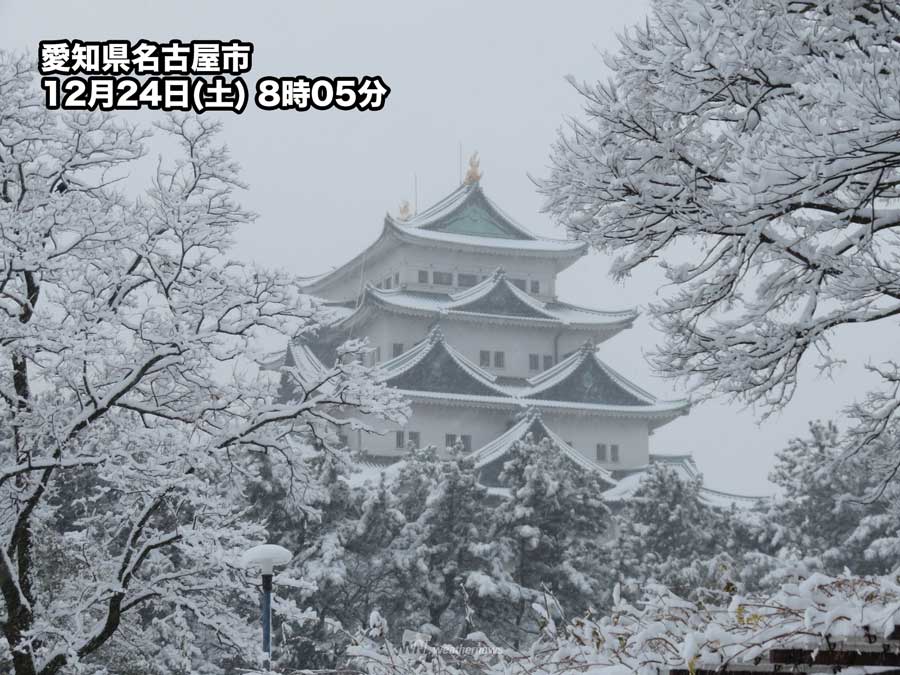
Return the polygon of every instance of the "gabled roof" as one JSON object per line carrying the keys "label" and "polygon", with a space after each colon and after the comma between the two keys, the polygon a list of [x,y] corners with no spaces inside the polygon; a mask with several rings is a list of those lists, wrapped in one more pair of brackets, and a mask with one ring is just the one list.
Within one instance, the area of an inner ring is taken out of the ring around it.
{"label": "gabled roof", "polygon": [[407,236],[422,241],[469,246],[549,253],[582,255],[587,247],[585,243],[577,240],[548,238],[535,235],[509,217],[492,201],[486,197],[479,183],[462,184],[446,197],[431,207],[405,220],[398,219],[388,214],[385,220],[386,226],[395,228]]}
{"label": "gabled roof", "polygon": [[367,285],[360,305],[355,309],[346,309],[334,326],[355,324],[369,315],[366,310],[372,306],[397,313],[440,318],[460,318],[491,322],[527,324],[537,326],[558,327],[563,326],[592,331],[607,338],[631,326],[637,315],[636,310],[605,311],[557,302],[544,302],[532,296],[512,283],[501,268],[475,286],[452,294],[434,293],[401,289],[386,290]]}
{"label": "gabled roof", "polygon": [[538,238],[501,211],[498,206],[486,197],[477,181],[473,183],[463,183],[455,190],[432,206],[406,220],[394,221],[406,227],[417,228],[434,232],[496,238],[534,241]]}
{"label": "gabled roof", "polygon": [[447,306],[448,311],[472,313],[487,315],[499,315],[552,320],[554,317],[543,309],[542,304],[510,283],[501,269],[493,275],[471,289],[467,293],[457,294]]}
{"label": "gabled roof", "polygon": [[493,384],[497,377],[478,367],[446,343],[440,330],[436,328],[429,334],[428,338],[403,354],[382,365],[383,379],[388,385],[404,390],[461,394],[473,396],[505,396],[506,392]]}
{"label": "gabled roof", "polygon": [[396,247],[397,242],[460,251],[481,251],[498,255],[525,256],[560,259],[567,266],[586,253],[588,244],[576,240],[541,237],[533,234],[515,222],[486,197],[478,183],[462,185],[433,206],[406,220],[396,219],[388,213],[385,217],[382,232],[376,241],[348,262],[326,273],[304,278],[304,288],[311,293],[321,292],[331,282],[340,278],[362,266],[367,259],[372,260]]}
{"label": "gabled roof", "polygon": [[617,484],[611,473],[606,469],[583,455],[565,441],[544,423],[538,410],[530,407],[519,421],[506,432],[484,446],[474,451],[471,456],[475,462],[476,468],[484,470],[491,483],[502,466],[503,458],[507,455],[514,444],[525,440],[530,435],[532,441],[538,442],[546,438],[566,457],[582,469],[594,472],[611,487]]}
{"label": "gabled roof", "polygon": [[595,346],[587,341],[581,349],[551,368],[528,379],[530,389],[525,398],[626,406],[645,406],[657,404],[657,399],[651,394],[638,387],[610,368],[597,357]]}
{"label": "gabled roof", "polygon": [[[573,412],[601,413],[612,417],[636,417],[647,420],[651,430],[689,411],[689,402],[684,400],[668,401],[658,399],[630,382],[597,359],[592,341],[553,368],[531,378],[501,378],[475,364],[447,343],[439,327],[435,326],[427,337],[402,354],[381,364],[379,379],[410,397],[424,403],[512,409],[536,406]],[[302,363],[301,371],[315,376],[325,370],[321,365],[322,355],[301,341],[293,341],[289,348],[289,365]]]}
{"label": "gabled roof", "polygon": [[[405,353],[383,364],[383,380],[410,396],[423,400],[506,407],[523,407],[534,406],[603,412],[619,416],[636,416],[648,418],[652,427],[658,426],[688,411],[688,401],[662,401],[629,382],[597,359],[592,342],[543,374],[527,379],[501,378],[477,366],[445,342],[440,329],[436,327],[427,338]],[[588,383],[586,373],[590,373],[592,378]]]}

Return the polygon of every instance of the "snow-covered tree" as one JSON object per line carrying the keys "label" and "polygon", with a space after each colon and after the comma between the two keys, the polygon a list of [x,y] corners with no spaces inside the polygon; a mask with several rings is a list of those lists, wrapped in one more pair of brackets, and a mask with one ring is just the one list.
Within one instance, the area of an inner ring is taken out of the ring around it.
{"label": "snow-covered tree", "polygon": [[473,575],[467,583],[475,613],[475,627],[491,635],[511,640],[517,645],[528,641],[540,630],[532,609],[534,602],[543,605],[548,616],[559,616],[563,611],[578,614],[604,603],[603,591],[613,588],[605,577],[603,548],[605,539],[609,538],[610,513],[601,496],[606,486],[597,474],[578,467],[547,439],[536,442],[529,438],[513,446],[500,473],[500,481],[509,492],[492,511],[490,534],[492,565],[489,575]]}
{"label": "snow-covered tree", "polygon": [[407,612],[411,602],[401,583],[402,576],[394,559],[394,543],[406,522],[391,483],[385,475],[377,484],[349,484],[347,466],[336,466],[327,470],[334,475],[335,482],[322,481],[324,487],[312,508],[290,508],[279,511],[276,528],[285,533],[287,541],[297,541],[299,554],[289,567],[290,576],[299,581],[292,590],[301,606],[312,610],[316,615],[298,626],[287,625],[280,662],[293,668],[334,667],[355,633],[366,627],[373,612],[383,613],[390,621]]}
{"label": "snow-covered tree", "polygon": [[[486,545],[491,511],[486,490],[478,481],[478,473],[472,460],[464,456],[461,448],[451,449],[449,457],[439,457],[433,447],[416,450],[407,458],[394,483],[394,490],[401,496],[409,521],[394,544],[394,557],[403,573],[404,585],[420,601],[423,626],[406,626],[427,630],[445,637],[464,636],[471,630],[466,605],[465,584],[470,577],[484,573],[490,565],[484,554],[491,549]],[[413,616],[407,615],[404,619],[408,622]]]}
{"label": "snow-covered tree", "polygon": [[645,584],[651,580],[664,584],[685,597],[705,598],[727,589],[738,571],[740,555],[732,512],[715,509],[703,501],[700,494],[701,478],[688,479],[664,464],[655,464],[647,471],[635,493],[615,515],[616,535],[610,547],[611,567],[617,576],[615,580],[630,597],[639,596]]}
{"label": "snow-covered tree", "polygon": [[[354,649],[355,665],[371,675],[463,675],[469,673],[500,675],[516,672],[573,675],[587,672],[634,673],[638,675],[656,675],[661,671],[752,672],[763,662],[774,656],[773,650],[796,650],[791,662],[812,659],[839,669],[849,653],[875,664],[891,646],[882,638],[894,629],[898,589],[895,577],[814,576],[803,581],[786,583],[770,592],[734,596],[727,605],[713,606],[680,598],[659,584],[647,584],[635,604],[614,593],[614,606],[601,617],[578,617],[565,622],[547,622],[538,640],[523,650],[500,648],[482,638],[473,644],[484,648],[465,653],[437,644],[419,651],[399,650],[373,640],[362,640]],[[847,644],[872,644],[870,649],[843,648]]]}
{"label": "snow-covered tree", "polygon": [[767,525],[774,530],[772,545],[791,547],[804,556],[820,558],[823,571],[837,575],[846,568],[856,573],[885,573],[889,571],[871,567],[874,561],[866,561],[865,549],[868,544],[857,531],[863,518],[878,516],[885,512],[885,499],[869,502],[859,498],[874,488],[881,480],[855,457],[843,458],[844,452],[839,431],[834,423],[815,422],[810,424],[810,437],[792,439],[776,457],[776,463],[769,477],[783,492],[771,504]]}
{"label": "snow-covered tree", "polygon": [[882,489],[883,478],[872,464],[878,460],[869,456],[846,455],[843,440],[835,423],[812,422],[808,436],[792,439],[778,455],[769,479],[781,489],[781,493],[759,510],[759,525],[756,529],[759,548],[774,559],[763,562],[770,581],[764,587],[779,583],[782,577],[803,576],[814,570],[837,575],[847,569],[856,574],[888,574],[896,568],[900,543],[897,534],[900,523],[900,486],[892,482]]}
{"label": "snow-covered tree", "polygon": [[[143,154],[147,132],[100,112],[47,112],[28,58],[0,54],[0,430],[0,586],[5,612],[2,630],[8,652],[2,670],[20,675],[53,675],[60,672],[104,672],[102,663],[118,654],[153,653],[166,672],[215,672],[217,661],[256,652],[257,624],[233,610],[239,597],[253,616],[257,601],[254,579],[239,568],[240,552],[266,537],[264,523],[246,517],[245,488],[260,476],[257,457],[265,456],[287,475],[300,464],[296,438],[333,435],[328,428],[347,421],[334,415],[337,408],[398,417],[404,406],[352,359],[336,365],[317,381],[302,380],[287,401],[276,398],[278,384],[259,372],[254,361],[271,342],[317,326],[321,313],[291,277],[228,259],[233,230],[253,219],[233,198],[240,185],[237,165],[215,139],[219,126],[209,119],[174,115],[157,124],[158,133],[181,150],[178,160],[157,162],[148,190],[135,200],[120,182]],[[288,620],[303,614],[286,599],[278,606]],[[214,644],[221,654],[196,654],[195,648]]]}
{"label": "snow-covered tree", "polygon": [[[830,350],[829,336],[848,329],[865,350],[865,326],[895,322],[900,314],[900,259],[898,253],[900,171],[900,10],[896,2],[879,0],[742,1],[654,0],[650,19],[622,36],[620,49],[606,59],[613,76],[605,83],[577,85],[584,97],[585,117],[561,135],[553,153],[554,169],[541,186],[549,209],[576,236],[619,255],[612,271],[620,277],[653,260],[662,265],[673,289],[652,308],[666,339],[655,356],[661,372],[691,381],[702,394],[730,394],[774,411],[788,403],[797,387],[798,366],[809,353],[826,370],[840,361]],[[856,395],[853,447],[881,455],[881,476],[893,477],[899,463],[900,364],[870,364],[884,387]]]}

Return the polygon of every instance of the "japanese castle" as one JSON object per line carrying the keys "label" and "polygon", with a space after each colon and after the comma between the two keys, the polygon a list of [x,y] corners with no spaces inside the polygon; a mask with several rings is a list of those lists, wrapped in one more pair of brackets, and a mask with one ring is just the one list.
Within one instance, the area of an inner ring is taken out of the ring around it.
{"label": "japanese castle", "polygon": [[[485,484],[494,484],[509,447],[529,434],[535,439],[545,438],[585,470],[597,471],[614,488],[620,479],[638,473],[657,458],[650,453],[649,440],[654,430],[689,412],[687,400],[661,400],[633,383],[602,360],[602,343],[632,326],[637,314],[633,309],[611,310],[576,306],[559,299],[556,292],[557,276],[588,252],[584,242],[539,237],[515,222],[484,194],[476,162],[471,164],[465,181],[453,193],[416,215],[404,206],[397,217],[387,214],[378,240],[345,264],[329,272],[306,280],[305,291],[334,308],[334,320],[314,336],[292,341],[286,357],[288,364],[333,365],[339,345],[350,338],[368,337],[370,365],[378,365],[384,382],[400,391],[410,403],[411,416],[403,427],[381,429],[376,433],[354,430],[341,437],[347,447],[370,461],[388,463],[406,454],[412,446],[460,447],[473,454]],[[688,455],[675,462],[696,470]]]}

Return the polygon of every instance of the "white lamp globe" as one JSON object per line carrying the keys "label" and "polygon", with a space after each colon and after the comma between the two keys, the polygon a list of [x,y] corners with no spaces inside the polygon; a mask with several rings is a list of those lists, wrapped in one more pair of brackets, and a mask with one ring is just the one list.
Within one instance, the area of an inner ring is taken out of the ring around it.
{"label": "white lamp globe", "polygon": [[288,550],[281,546],[272,544],[263,544],[254,547],[245,552],[242,558],[243,565],[247,568],[254,567],[259,568],[262,574],[272,574],[275,566],[281,566],[286,564],[292,559],[292,555]]}

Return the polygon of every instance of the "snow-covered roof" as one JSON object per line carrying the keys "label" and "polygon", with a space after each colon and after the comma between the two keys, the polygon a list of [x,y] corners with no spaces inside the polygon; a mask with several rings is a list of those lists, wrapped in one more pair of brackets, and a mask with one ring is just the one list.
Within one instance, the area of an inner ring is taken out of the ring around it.
{"label": "snow-covered roof", "polygon": [[285,365],[287,367],[293,367],[297,369],[299,374],[304,381],[313,380],[319,378],[325,374],[327,370],[309,347],[304,342],[292,341],[289,345]]}
{"label": "snow-covered roof", "polygon": [[[477,365],[446,342],[437,324],[426,338],[408,350],[380,365],[380,379],[406,396],[421,403],[505,409],[523,409],[534,406],[576,413],[599,414],[612,417],[644,419],[654,429],[689,411],[690,403],[685,400],[661,400],[635,385],[600,361],[591,342],[544,373],[530,378],[500,377]],[[289,347],[292,360],[302,366],[300,374],[307,373],[314,378],[325,370],[320,360],[327,357],[328,345],[306,343],[300,338]]]}
{"label": "snow-covered roof", "polygon": [[437,241],[469,241],[458,237],[466,237],[476,240],[486,240],[486,246],[564,251],[584,251],[585,243],[575,240],[544,238],[534,234],[511,218],[483,193],[479,181],[462,185],[432,206],[405,220],[396,219],[388,215],[388,220],[394,225],[416,236]]}
{"label": "snow-covered roof", "polygon": [[506,432],[475,451],[471,454],[477,468],[481,469],[498,462],[507,455],[514,444],[523,440],[530,434],[535,442],[547,438],[565,456],[582,469],[595,472],[607,483],[612,486],[616,483],[609,471],[600,465],[580,453],[545,424],[541,418],[540,412],[535,408],[531,408],[522,416],[520,420]]}
{"label": "snow-covered roof", "polygon": [[427,391],[431,390],[443,392],[446,388],[456,393],[490,396],[504,396],[508,395],[504,389],[496,384],[497,376],[476,365],[446,342],[439,328],[434,328],[427,338],[406,352],[382,364],[381,368],[383,380],[400,389],[406,389],[412,386]]}
{"label": "snow-covered roof", "polygon": [[688,401],[665,401],[657,399],[616,373],[597,358],[593,345],[589,344],[546,372],[549,376],[518,380],[511,378],[502,379],[476,365],[446,343],[440,329],[436,326],[427,338],[405,353],[386,362],[381,366],[384,380],[410,397],[426,400],[515,407],[564,408],[597,411],[622,416],[637,416],[651,420],[651,428],[688,412]]}
{"label": "snow-covered roof", "polygon": [[[632,499],[638,490],[650,466],[654,464],[664,464],[675,472],[679,479],[686,481],[691,481],[701,477],[701,473],[691,455],[687,454],[668,455],[662,454],[651,454],[649,464],[630,471],[625,475],[619,477],[615,486],[604,493],[604,499],[609,502],[624,502]],[[750,508],[760,503],[766,497],[734,494],[701,486],[699,491],[701,499],[711,506],[728,509],[732,507],[745,508]]]}
{"label": "snow-covered roof", "polygon": [[461,251],[480,251],[500,255],[540,257],[562,259],[572,262],[586,253],[588,245],[578,240],[549,238],[535,235],[511,219],[493,202],[486,197],[478,183],[462,185],[433,206],[406,220],[398,219],[386,214],[381,235],[367,248],[345,264],[322,274],[305,278],[304,288],[309,292],[314,293],[326,288],[329,283],[358,268],[365,260],[373,258],[395,247],[397,242]]}
{"label": "snow-covered roof", "polygon": [[[597,355],[595,345],[591,342],[586,342],[580,349],[553,367],[528,379],[529,390],[523,394],[526,398],[584,402],[628,406],[656,406],[661,403],[656,397],[636,385],[601,361]],[[671,402],[687,409],[687,401]]]}
{"label": "snow-covered roof", "polygon": [[390,312],[439,318],[475,320],[479,321],[522,324],[530,326],[565,327],[592,331],[607,338],[631,326],[638,313],[634,310],[608,311],[582,307],[555,301],[542,301],[519,288],[508,279],[503,269],[499,269],[474,287],[449,294],[407,290],[403,288],[387,290],[377,288],[369,284],[358,307],[337,307],[333,315],[337,320],[332,326],[356,324],[369,314],[368,309],[371,305]]}

